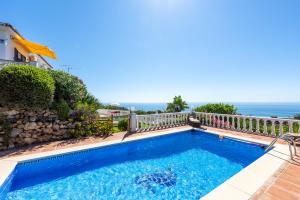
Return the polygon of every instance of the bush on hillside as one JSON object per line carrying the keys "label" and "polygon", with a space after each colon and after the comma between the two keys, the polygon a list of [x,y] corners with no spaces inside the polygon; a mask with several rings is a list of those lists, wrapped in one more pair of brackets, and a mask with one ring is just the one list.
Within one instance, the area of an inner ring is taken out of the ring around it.
{"label": "bush on hillside", "polygon": [[63,71],[57,70],[51,70],[50,73],[55,81],[55,95],[54,97],[56,100],[63,99],[67,102],[69,106],[73,107],[75,104],[83,99],[87,93],[86,87],[80,79],[70,74]]}
{"label": "bush on hillside", "polygon": [[108,136],[113,130],[113,123],[111,118],[104,119],[100,119],[99,115],[96,113],[89,112],[82,110],[76,110],[71,114],[70,119],[75,125],[74,129],[70,129],[69,134],[73,137],[78,137],[96,135],[104,136]]}
{"label": "bush on hillside", "polygon": [[294,119],[300,120],[300,114],[296,114],[294,117]]}
{"label": "bush on hillside", "polygon": [[53,98],[55,88],[54,81],[47,71],[33,66],[13,65],[6,67],[0,71],[0,105],[13,108],[19,108],[40,109],[47,108],[52,104]]}
{"label": "bush on hillside", "polygon": [[118,123],[118,129],[121,131],[127,131],[128,129],[128,119],[121,119]]}
{"label": "bush on hillside", "polygon": [[158,113],[159,114],[164,112],[160,110],[153,111],[149,111],[137,110],[135,111],[134,111],[137,115],[141,115],[154,114]]}
{"label": "bush on hillside", "polygon": [[91,112],[95,112],[99,109],[104,107],[103,106],[99,101],[97,98],[92,95],[88,93],[87,93],[83,99],[79,102],[75,104],[75,109],[84,110]]}
{"label": "bush on hillside", "polygon": [[194,110],[198,112],[216,113],[221,114],[236,114],[237,108],[233,105],[221,103],[217,103],[215,104],[208,104],[195,108]]}
{"label": "bush on hillside", "polygon": [[52,109],[56,110],[58,115],[58,118],[61,120],[66,120],[69,116],[71,112],[71,110],[67,103],[64,99],[60,99],[52,103]]}

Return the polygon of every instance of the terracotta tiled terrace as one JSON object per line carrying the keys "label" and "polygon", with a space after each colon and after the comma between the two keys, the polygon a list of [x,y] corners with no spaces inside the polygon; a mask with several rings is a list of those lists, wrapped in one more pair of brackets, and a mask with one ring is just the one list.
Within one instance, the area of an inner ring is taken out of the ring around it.
{"label": "terracotta tiled terrace", "polygon": [[[285,161],[287,162],[275,173],[253,197],[252,199],[259,200],[300,200],[300,149],[298,146],[298,156],[294,156],[294,160]],[[157,130],[153,131],[133,134],[129,135],[124,132],[114,134],[105,138],[91,137],[79,139],[73,139],[62,141],[58,141],[29,146],[29,147],[0,152],[0,160],[4,158],[38,153],[67,148],[96,143],[110,141],[122,141],[126,137],[132,138],[137,136],[144,135],[151,135],[158,134],[164,130]],[[270,142],[274,139],[272,138],[259,135],[242,133],[238,132],[207,127],[208,130],[220,133],[220,134],[225,133],[233,136],[237,136],[247,138],[262,140],[268,142]],[[187,128],[187,125],[182,127],[178,127],[167,129],[170,130],[178,130]],[[279,143],[284,144],[284,141],[279,141]]]}

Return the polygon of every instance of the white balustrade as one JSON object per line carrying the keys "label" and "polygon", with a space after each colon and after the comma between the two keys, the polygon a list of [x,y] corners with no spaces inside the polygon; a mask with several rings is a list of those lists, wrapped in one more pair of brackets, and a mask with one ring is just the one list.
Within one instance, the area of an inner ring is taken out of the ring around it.
{"label": "white balustrade", "polygon": [[[289,119],[261,117],[249,116],[217,114],[211,113],[196,112],[196,117],[200,122],[201,125],[203,125],[225,129],[230,129],[236,131],[259,134],[261,134],[260,130],[262,129],[264,135],[275,136],[279,135],[284,134],[284,131],[292,132],[294,131],[294,126],[299,126],[299,129],[295,128],[296,133],[297,131],[300,135],[300,120]],[[130,122],[136,124],[130,125],[131,131],[141,131],[145,131],[166,128],[185,125],[187,124],[189,113],[161,113],[163,114],[140,115],[130,114],[134,121]],[[237,126],[234,124],[237,123]],[[270,132],[269,134],[268,129]]]}
{"label": "white balustrade", "polygon": [[[253,116],[229,115],[196,112],[198,116],[205,116],[205,121],[201,124],[208,126],[215,127],[237,131],[250,133],[261,134],[260,130],[262,129],[264,135],[271,136],[277,136],[286,133],[283,131],[287,131],[293,133],[294,131],[300,133],[300,120],[289,119],[279,118],[257,117]],[[299,128],[294,128],[298,123]],[[237,123],[237,126],[234,124]]]}

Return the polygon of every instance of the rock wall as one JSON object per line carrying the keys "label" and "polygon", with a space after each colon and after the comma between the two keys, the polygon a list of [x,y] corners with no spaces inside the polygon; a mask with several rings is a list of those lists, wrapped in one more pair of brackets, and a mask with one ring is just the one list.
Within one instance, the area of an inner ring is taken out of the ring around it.
{"label": "rock wall", "polygon": [[0,108],[0,116],[2,120],[0,120],[0,150],[4,150],[10,148],[25,146],[30,144],[63,139],[69,138],[68,129],[70,128],[74,128],[74,126],[71,122],[58,120],[57,114],[51,111],[47,110],[39,111],[15,110],[9,110],[5,108]]}

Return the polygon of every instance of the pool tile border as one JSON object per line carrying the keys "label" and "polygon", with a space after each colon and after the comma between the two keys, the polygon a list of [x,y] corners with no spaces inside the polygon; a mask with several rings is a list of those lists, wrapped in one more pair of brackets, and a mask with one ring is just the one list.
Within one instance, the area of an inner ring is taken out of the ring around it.
{"label": "pool tile border", "polygon": [[[286,145],[276,144],[274,148],[268,152],[251,164],[227,180],[202,198],[200,199],[209,200],[224,199],[239,200],[250,199],[253,194],[263,186],[263,185],[289,158],[289,153]],[[175,133],[183,131],[191,130],[194,128],[187,127],[179,128],[175,130],[166,130],[156,133],[145,135],[138,135],[134,137],[125,138],[124,140],[116,140],[91,144],[56,150],[20,156],[5,158],[0,160],[0,187],[13,171],[16,165],[23,162],[36,160],[37,159],[45,158],[57,155],[58,156],[75,152],[112,145],[120,143],[124,143],[137,140],[156,137]],[[264,145],[268,145],[268,142],[256,139],[243,137],[216,131],[210,131],[206,130],[205,132],[218,135],[222,135],[226,137],[259,144]]]}
{"label": "pool tile border", "polygon": [[[265,182],[283,166],[290,158],[289,151],[287,145],[275,144],[273,149],[269,151],[235,175],[230,178],[206,195],[200,199],[205,200],[216,200],[220,199],[241,200],[245,200],[249,199],[263,186]],[[205,131],[210,133],[220,135],[224,135],[225,137],[232,138],[264,145],[268,145],[269,142],[251,138],[245,138],[241,136],[234,136],[230,134],[223,133],[215,131]]]}

